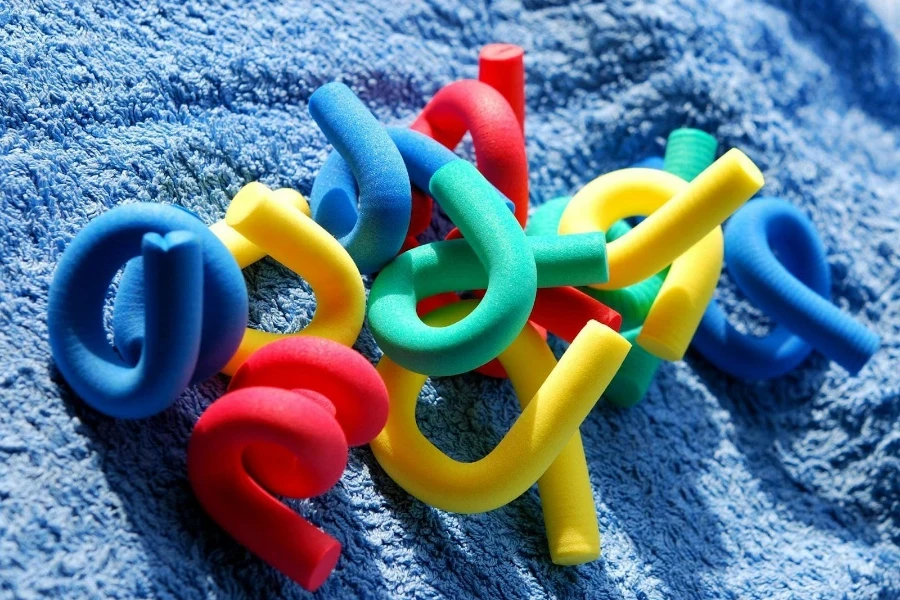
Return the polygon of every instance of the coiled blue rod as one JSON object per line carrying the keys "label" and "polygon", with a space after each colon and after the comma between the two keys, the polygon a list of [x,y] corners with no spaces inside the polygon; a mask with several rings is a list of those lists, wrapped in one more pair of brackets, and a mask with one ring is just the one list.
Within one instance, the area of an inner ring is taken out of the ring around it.
{"label": "coiled blue rod", "polygon": [[[315,220],[334,235],[342,231],[349,231],[354,225],[356,218],[355,199],[358,193],[355,179],[349,164],[338,152],[333,152],[326,161],[315,181],[310,202]],[[427,193],[432,175],[445,165],[460,158],[456,154],[428,136],[406,128],[392,127],[387,129],[388,134],[402,157],[412,184]],[[514,204],[497,190],[501,197],[513,213]],[[404,233],[408,228],[408,221]]]}
{"label": "coiled blue rod", "polygon": [[[411,189],[404,161],[384,128],[346,85],[335,82],[325,85],[315,91],[309,99],[309,112],[336,151],[328,159],[314,182],[309,201],[314,220],[338,239],[364,275],[376,272],[396,256],[402,245],[408,229],[411,211]],[[344,168],[335,168],[343,162]]]}
{"label": "coiled blue rod", "polygon": [[[51,349],[57,367],[77,395],[96,410],[117,418],[140,418],[156,414],[169,406],[195,377],[204,378],[220,370],[237,348],[247,321],[247,297],[243,277],[229,252],[200,220],[171,205],[143,203],[116,207],[92,221],[74,238],[59,261],[49,292],[48,326]],[[132,273],[140,272],[140,279],[131,286],[136,304],[118,322],[129,331],[127,348],[120,347],[121,356],[109,345],[103,322],[104,299],[112,279],[121,266],[129,261]]]}
{"label": "coiled blue rod", "polygon": [[762,337],[740,334],[729,322],[721,307],[714,301],[710,303],[692,343],[707,360],[725,372],[743,379],[766,379],[780,376],[795,368],[815,349],[839,364],[852,374],[856,374],[880,347],[879,337],[836,307],[830,300],[831,278],[824,247],[812,223],[800,210],[789,203],[777,198],[760,198],[747,204],[732,217],[725,229],[725,260],[731,277],[747,298],[771,317],[777,324],[771,333]]}

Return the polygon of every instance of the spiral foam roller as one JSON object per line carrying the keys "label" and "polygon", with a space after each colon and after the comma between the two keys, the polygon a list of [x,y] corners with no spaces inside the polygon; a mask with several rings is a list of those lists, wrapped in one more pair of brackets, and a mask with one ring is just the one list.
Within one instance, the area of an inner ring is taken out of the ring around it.
{"label": "spiral foam roller", "polygon": [[258,184],[243,187],[232,201],[226,213],[226,224],[258,250],[265,253],[305,279],[313,289],[317,300],[316,310],[309,324],[301,331],[289,334],[279,334],[247,328],[239,347],[222,371],[231,375],[249,355],[267,344],[290,336],[317,336],[334,340],[345,346],[352,346],[361,331],[365,315],[365,291],[359,271],[347,251],[326,231],[312,220],[288,198],[274,194],[265,186]]}
{"label": "spiral foam roller", "polygon": [[[235,350],[247,319],[247,297],[243,279],[232,257],[201,221],[187,212],[170,205],[141,203],[116,207],[90,222],[72,241],[59,261],[49,292],[48,323],[51,350],[57,367],[76,394],[97,411],[118,418],[143,418],[157,413],[168,407],[191,382],[202,380],[217,372]],[[127,261],[129,268],[140,269],[140,294],[133,292],[117,300],[116,309],[124,312],[114,320],[114,328],[136,332],[127,343],[117,345],[118,353],[109,345],[103,323],[104,298],[116,273]]]}
{"label": "spiral foam roller", "polygon": [[[471,370],[492,359],[511,342],[524,325],[534,303],[537,289],[537,273],[534,256],[522,230],[503,204],[493,187],[471,164],[458,159],[440,168],[431,179],[429,190],[467,238],[442,244],[462,244],[470,246],[475,260],[474,285],[459,285],[444,274],[456,270],[456,263],[436,263],[432,244],[406,252],[389,264],[374,281],[369,298],[368,318],[373,335],[386,354],[402,365],[415,371],[449,375]],[[435,294],[462,289],[486,288],[487,292],[478,310],[463,321],[452,326],[438,329],[425,325],[416,314],[416,300]],[[435,279],[425,274],[441,273]]]}
{"label": "spiral foam roller", "polygon": [[731,218],[726,229],[726,259],[731,276],[747,298],[773,318],[779,324],[769,336],[757,337],[740,335],[729,323],[719,307],[711,307],[695,342],[698,349],[708,360],[723,370],[739,377],[757,379],[779,376],[797,366],[814,348],[855,375],[880,347],[878,336],[834,306],[829,298],[831,281],[824,248],[812,223],[798,208],[778,198],[761,198],[750,203]]}
{"label": "spiral foam roller", "polygon": [[[332,82],[317,89],[309,99],[308,111],[335,149],[335,155],[340,155],[352,171],[353,181],[336,183],[320,175],[314,182],[310,198],[313,219],[338,239],[356,263],[361,273],[366,274],[378,271],[397,254],[404,241],[410,220],[411,191],[403,160],[384,128],[348,87],[342,83]],[[340,170],[325,170],[340,177],[346,172]],[[347,193],[352,184],[354,193]]]}
{"label": "spiral foam roller", "polygon": [[[437,242],[408,251],[398,257],[376,278],[369,296],[369,325],[377,342],[391,359],[416,372],[437,375],[452,375],[474,369],[497,356],[515,337],[524,325],[535,303],[535,294],[517,304],[519,295],[525,295],[521,279],[513,275],[513,269],[504,269],[501,262],[482,264],[473,240],[468,239]],[[516,255],[529,257],[536,262],[535,288],[583,284],[604,279],[607,275],[603,254],[605,245],[603,233],[572,236],[522,237],[524,243]],[[417,315],[416,306],[418,299],[453,290],[478,290],[487,288],[486,294],[476,310],[458,323],[440,328],[426,326]],[[505,238],[498,237],[491,246],[496,252]]]}
{"label": "spiral foam roller", "polygon": [[214,520],[240,543],[308,590],[315,590],[327,579],[340,556],[340,543],[306,521],[270,494],[303,499],[326,493],[339,479],[347,463],[348,446],[366,444],[382,429],[388,414],[388,394],[382,379],[364,357],[332,340],[306,337],[280,339],[251,355],[234,376],[228,392],[202,415],[191,436],[188,449],[188,476],[199,501]]}

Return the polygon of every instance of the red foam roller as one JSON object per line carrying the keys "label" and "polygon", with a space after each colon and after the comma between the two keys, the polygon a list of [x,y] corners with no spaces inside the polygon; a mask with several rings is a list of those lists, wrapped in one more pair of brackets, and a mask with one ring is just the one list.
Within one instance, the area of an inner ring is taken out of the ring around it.
{"label": "red foam roller", "polygon": [[291,476],[304,478],[307,495],[315,495],[331,488],[341,476],[347,462],[348,448],[341,426],[326,409],[303,395],[287,390],[269,387],[249,387],[228,393],[208,408],[197,422],[188,444],[187,461],[189,480],[196,496],[210,517],[240,543],[271,565],[307,589],[315,590],[328,578],[340,555],[340,543],[305,520],[258,485],[244,467],[244,456],[247,449],[260,444],[277,446],[286,449],[297,459]]}
{"label": "red foam roller", "polygon": [[488,84],[473,80],[461,80],[449,84],[440,90],[425,107],[412,128],[431,136],[450,149],[457,147],[467,130],[471,133],[476,155],[476,163],[480,172],[515,205],[515,216],[523,227],[527,219],[528,205],[528,168],[522,129],[514,111],[502,94]]}
{"label": "red foam roller", "polygon": [[504,43],[495,43],[484,46],[479,55],[479,80],[489,85],[501,93],[510,105],[520,124],[521,128],[524,132],[525,108],[525,84],[524,49],[516,45]]}
{"label": "red foam roller", "polygon": [[235,374],[229,386],[229,391],[247,387],[262,385],[287,389],[308,390],[322,395],[334,405],[336,412],[335,417],[342,427],[349,445],[356,446],[367,443],[379,433],[386,423],[389,402],[387,390],[380,376],[367,359],[355,351],[331,340],[311,336],[286,338],[266,345],[248,358]]}
{"label": "red foam roller", "polygon": [[426,230],[431,222],[433,209],[433,199],[423,192],[413,187],[412,192],[412,199],[410,223],[408,229],[407,238],[401,248],[401,252],[418,246],[418,242],[414,239]]}

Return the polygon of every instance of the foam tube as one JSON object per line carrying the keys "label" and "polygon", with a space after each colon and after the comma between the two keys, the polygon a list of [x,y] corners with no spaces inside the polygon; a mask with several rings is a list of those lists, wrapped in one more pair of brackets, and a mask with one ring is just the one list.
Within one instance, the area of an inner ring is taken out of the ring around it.
{"label": "foam tube", "polygon": [[[144,203],[118,206],[90,222],[71,242],[59,261],[49,292],[48,325],[51,350],[57,367],[76,394],[95,410],[117,418],[144,418],[166,409],[193,380],[201,380],[216,372],[235,349],[247,317],[247,296],[239,269],[227,251],[198,219],[170,205]],[[122,264],[141,256],[139,287],[129,295],[135,300],[123,308],[117,301],[116,309],[123,311],[114,322],[136,333],[118,353],[109,345],[103,323],[103,304],[110,284]]]}
{"label": "foam tube", "polygon": [[[466,278],[453,281],[443,273],[456,272],[455,264],[444,261],[440,264],[433,262],[440,256],[431,244],[400,255],[384,269],[374,281],[369,297],[368,317],[373,336],[387,355],[400,364],[415,371],[451,375],[471,370],[493,358],[512,341],[524,325],[534,303],[537,287],[537,274],[534,256],[522,230],[503,204],[489,182],[470,164],[462,160],[456,160],[440,168],[431,179],[430,192],[467,237],[465,241],[448,242],[469,244],[482,268],[475,269],[476,273],[487,274],[487,281],[481,280],[482,285],[465,285]],[[461,322],[445,328],[435,328],[425,325],[416,314],[416,300],[441,292],[487,287],[485,297],[478,309]],[[427,275],[436,271],[442,275],[433,281]],[[470,210],[477,202],[478,210]]]}
{"label": "foam tube", "polygon": [[[485,159],[480,139],[485,134],[495,135],[489,127],[496,125],[501,137],[509,128],[509,121],[496,101],[488,97],[486,102],[463,102],[449,110],[443,110],[440,118],[461,121],[461,125],[435,129],[429,121],[437,112],[430,106],[415,120],[410,129],[436,139],[445,147],[453,150],[460,143],[465,133],[465,121],[477,120],[485,124],[479,126],[479,141],[473,138],[479,168],[483,167]],[[510,44],[490,44],[483,47],[479,55],[479,81],[497,90],[510,106],[523,134],[522,141],[524,151],[525,84],[524,60],[524,49]],[[420,189],[413,189],[413,203],[411,219],[404,250],[419,246],[416,237],[425,231],[431,221],[432,211],[432,199],[420,190],[427,190],[427,186]],[[476,114],[466,118],[454,115],[454,109],[460,112],[479,105],[491,108],[491,118],[486,119]],[[515,205],[510,204],[519,219],[526,219],[528,206],[527,199],[520,203],[518,212]],[[505,175],[502,169],[488,169],[498,173],[511,183],[518,181]],[[527,185],[527,162],[522,165],[526,178],[515,186]],[[496,184],[492,174],[488,179]]]}
{"label": "foam tube", "polygon": [[432,137],[448,148],[455,148],[467,131],[471,132],[478,170],[514,203],[516,219],[524,227],[528,211],[528,167],[522,127],[511,107],[502,94],[487,84],[473,80],[460,80],[444,86],[426,106],[411,128]]}
{"label": "foam tube", "polygon": [[366,358],[354,350],[330,339],[308,336],[283,339],[262,348],[250,356],[236,372],[229,385],[228,391],[257,386],[276,387],[292,390],[301,389],[327,397],[350,446],[357,446],[367,443],[381,431],[387,418],[388,406],[387,391],[380,377]]}
{"label": "foam tube", "polygon": [[347,185],[335,185],[327,178],[315,179],[310,197],[313,219],[338,239],[364,274],[376,272],[395,256],[403,244],[410,220],[411,206],[411,191],[403,160],[387,133],[372,114],[345,84],[333,82],[318,88],[309,99],[308,110],[336,151],[347,163],[359,190],[357,207],[356,194],[347,195]]}
{"label": "foam tube", "polygon": [[273,496],[245,468],[244,457],[249,449],[279,447],[292,457],[290,477],[301,477],[305,497],[320,495],[332,487],[339,479],[347,463],[348,449],[341,427],[327,409],[305,394],[273,387],[251,387],[230,392],[211,405],[196,423],[188,444],[187,455],[188,478],[198,500],[210,517],[235,539],[265,561],[310,591],[317,589],[329,576],[340,557],[341,545],[337,540],[315,527]]}
{"label": "foam tube", "polygon": [[572,198],[560,222],[559,232],[563,234],[604,230],[617,220],[636,214],[650,215],[627,234],[609,245],[610,280],[593,286],[598,289],[619,289],[643,280],[657,273],[706,236],[759,190],[764,183],[762,174],[749,158],[738,149],[731,149],[689,183],[674,175],[649,169],[624,169],[598,177],[583,188]]}
{"label": "foam tube", "polygon": [[[385,355],[377,367],[387,386],[391,404],[387,425],[371,445],[374,455],[390,477],[411,494],[434,507],[455,512],[472,513],[496,509],[515,499],[538,480],[552,557],[559,564],[577,564],[600,556],[596,515],[577,429],[616,372],[628,351],[629,343],[612,330],[592,321],[581,330],[557,365],[550,350],[531,325],[526,326],[511,345],[499,356],[511,379],[524,411],[494,450],[478,461],[465,463],[451,459],[420,433],[414,416],[418,395],[427,378],[402,368]],[[425,318],[434,326],[450,326],[472,312],[474,301],[463,301],[440,308]]]}
{"label": "foam tube", "polygon": [[365,315],[365,290],[357,267],[345,249],[326,231],[293,205],[274,198],[266,186],[256,185],[242,189],[232,201],[226,214],[226,224],[259,249],[305,279],[313,289],[317,302],[316,310],[310,323],[298,333],[279,334],[247,328],[239,347],[222,371],[231,375],[255,351],[267,344],[289,336],[317,336],[334,340],[345,346],[352,346],[361,331]]}
{"label": "foam tube", "polygon": [[[248,240],[227,224],[224,218],[210,226],[210,229],[230,251],[242,270],[267,256],[265,252]],[[287,188],[282,188],[271,190],[261,182],[250,182],[240,189],[237,195],[269,194],[273,200],[294,207],[308,217],[312,215],[307,200],[300,192]]]}
{"label": "foam tube", "polygon": [[[590,287],[580,288],[584,293],[619,313],[622,319],[621,326],[622,332],[641,327],[665,279],[661,273],[620,290],[597,290]],[[558,231],[560,219],[570,200],[570,197],[560,197],[549,201],[538,207],[530,217],[526,230],[527,236],[554,235]],[[625,220],[619,220],[609,227],[605,235],[607,243],[614,241],[632,229]]]}
{"label": "foam tube", "polygon": [[489,85],[498,91],[505,98],[512,109],[524,133],[525,115],[525,86],[524,49],[516,45],[505,43],[493,43],[484,46],[479,54],[479,63],[478,80]]}
{"label": "foam tube", "polygon": [[[608,252],[617,247],[617,259],[609,258],[610,280],[617,278],[617,285],[602,284],[590,286],[607,289],[630,285],[646,276],[652,276],[672,263],[641,329],[637,343],[660,358],[674,362],[682,358],[713,294],[721,271],[724,244],[719,223],[763,185],[763,178],[756,166],[739,150],[733,149],[705,170],[693,181],[688,183],[672,174],[646,169],[625,169],[597,178],[576,195],[565,210],[559,226],[560,233],[605,229],[620,219],[636,214],[650,215],[625,235],[609,244]],[[691,210],[699,211],[699,218],[691,220]],[[719,200],[728,207],[721,208]],[[590,193],[581,195],[589,187]]]}
{"label": "foam tube", "polygon": [[[477,367],[496,357],[518,332],[509,330],[514,323],[500,309],[484,307],[490,296],[494,280],[478,259],[469,239],[431,243],[409,251],[400,256],[379,275],[372,287],[369,297],[369,324],[375,338],[387,355],[397,362],[417,372],[439,375],[457,374]],[[536,263],[536,286],[550,288],[566,285],[580,285],[604,279],[607,275],[603,254],[605,245],[603,233],[596,232],[574,236],[536,236],[525,239],[524,254],[533,257]],[[477,290],[485,288],[487,294],[477,310],[460,322],[442,329],[426,326],[416,314],[417,300],[454,290]],[[520,331],[536,302],[532,298],[526,305],[513,307]],[[511,274],[497,286],[508,293],[520,291],[519,281]]]}
{"label": "foam tube", "polygon": [[632,344],[628,354],[612,381],[607,388],[604,397],[611,403],[622,408],[629,408],[639,403],[643,398],[650,386],[661,362],[660,359],[637,344],[642,328],[638,327],[620,333],[624,338]]}
{"label": "foam tube", "polygon": [[733,329],[719,309],[712,310],[697,341],[697,347],[709,360],[727,372],[746,378],[763,378],[777,376],[799,364],[808,353],[808,348],[788,331],[855,375],[880,347],[878,336],[834,306],[829,298],[831,282],[824,248],[812,223],[798,208],[778,198],[761,198],[750,203],[730,220],[726,229],[726,259],[732,278],[748,299],[779,323],[774,332],[765,337],[742,336]]}
{"label": "foam tube", "polygon": [[[428,136],[406,128],[391,127],[386,129],[402,157],[415,190],[427,190],[432,176],[442,167],[461,158]],[[357,192],[355,179],[349,166],[339,153],[334,152],[329,156],[316,179],[320,190],[331,198],[355,198]],[[428,200],[428,210],[420,214],[416,214],[410,217],[410,231],[414,230],[412,220],[420,220],[418,232],[409,235],[417,235],[426,229],[431,220],[431,197],[422,196]],[[512,213],[516,210],[515,205],[497,189],[497,191]],[[407,249],[419,246],[417,242],[407,240],[403,247]],[[473,206],[471,210],[479,210],[478,206]],[[347,210],[339,214],[350,214]]]}

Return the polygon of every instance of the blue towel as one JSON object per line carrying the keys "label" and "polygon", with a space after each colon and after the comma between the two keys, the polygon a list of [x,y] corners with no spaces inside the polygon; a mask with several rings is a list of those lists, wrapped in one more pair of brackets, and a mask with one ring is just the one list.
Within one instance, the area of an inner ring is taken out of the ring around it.
{"label": "blue towel", "polygon": [[[378,0],[366,4],[281,0],[161,0],[154,2],[10,0],[0,12],[0,598],[302,598],[308,594],[235,543],[202,512],[186,480],[185,447],[197,415],[226,389],[224,376],[193,387],[167,412],[135,423],[101,417],[76,399],[51,363],[46,325],[47,292],[59,254],[88,220],[121,203],[147,201],[182,204],[212,223],[243,184],[255,180],[308,192],[330,148],[305,111],[311,91],[335,78],[350,85],[385,124],[407,125],[442,84],[476,75],[478,49],[493,40],[517,43],[527,48],[528,141],[533,205],[575,190],[597,175],[661,152],[667,132],[679,126],[696,126],[749,153],[767,175],[766,194],[783,196],[810,215],[828,248],[835,303],[883,336],[884,347],[855,379],[816,354],[789,376],[765,383],[744,383],[720,374],[696,354],[662,368],[643,404],[619,411],[601,401],[582,426],[603,539],[602,559],[574,569],[550,564],[536,489],[504,508],[472,517],[443,513],[414,500],[384,474],[367,448],[353,450],[347,472],[331,493],[290,505],[343,543],[342,558],[318,597],[523,598],[899,598],[900,586],[900,46],[893,36],[898,12],[879,0],[878,12],[862,0],[608,0],[593,4],[549,0],[445,1]],[[417,413],[424,432],[455,458],[475,459],[492,449],[519,412],[509,384],[468,373],[426,385]],[[299,279],[269,260],[246,270],[253,324],[274,331],[296,330],[308,322],[315,299]],[[768,320],[744,301],[725,278],[717,295],[734,318],[750,331],[766,330]],[[380,354],[366,330],[356,347],[374,361]]]}

